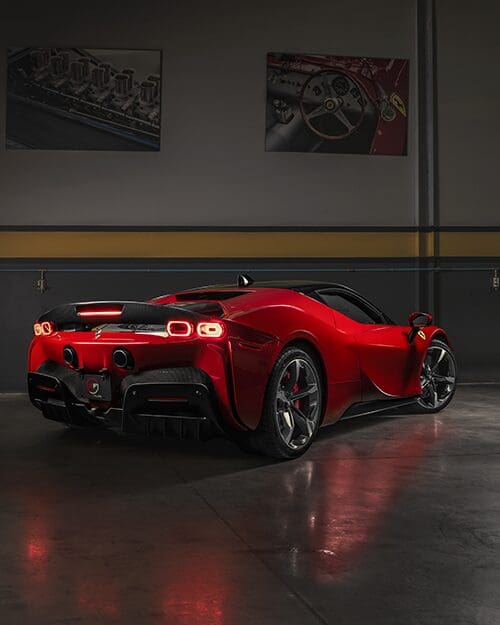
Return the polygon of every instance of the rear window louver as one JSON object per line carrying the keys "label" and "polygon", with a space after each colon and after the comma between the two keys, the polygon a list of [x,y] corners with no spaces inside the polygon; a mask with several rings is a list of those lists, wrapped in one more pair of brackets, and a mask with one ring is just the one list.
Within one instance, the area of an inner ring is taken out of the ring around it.
{"label": "rear window louver", "polygon": [[221,306],[217,302],[211,301],[204,302],[198,301],[200,302],[181,303],[177,303],[174,305],[178,308],[186,309],[203,315],[215,317],[222,317],[224,312]]}
{"label": "rear window louver", "polygon": [[205,291],[199,292],[183,293],[176,295],[176,301],[196,301],[209,300],[222,301],[234,298],[245,294],[245,292],[239,291]]}

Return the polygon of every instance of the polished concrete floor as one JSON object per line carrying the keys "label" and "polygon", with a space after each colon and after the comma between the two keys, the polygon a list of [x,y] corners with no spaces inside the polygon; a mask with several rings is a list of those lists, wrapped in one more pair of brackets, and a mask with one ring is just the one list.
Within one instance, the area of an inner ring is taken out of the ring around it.
{"label": "polished concrete floor", "polygon": [[401,416],[361,418],[323,430],[315,446],[301,459],[283,464],[244,454],[223,439],[205,443],[131,439],[108,433],[73,432],[43,419],[23,396],[0,398],[0,621],[1,625],[116,624],[125,625],[307,625],[331,623],[337,625],[451,625],[500,623],[500,388],[461,387],[452,405],[438,416]]}

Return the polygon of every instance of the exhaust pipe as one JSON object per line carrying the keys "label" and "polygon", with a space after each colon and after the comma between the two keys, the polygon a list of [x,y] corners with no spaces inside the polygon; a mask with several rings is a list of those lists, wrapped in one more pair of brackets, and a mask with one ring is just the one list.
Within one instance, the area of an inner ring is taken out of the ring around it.
{"label": "exhaust pipe", "polygon": [[113,362],[116,367],[123,369],[134,369],[134,360],[132,354],[127,350],[123,348],[118,348],[113,351],[112,358]]}

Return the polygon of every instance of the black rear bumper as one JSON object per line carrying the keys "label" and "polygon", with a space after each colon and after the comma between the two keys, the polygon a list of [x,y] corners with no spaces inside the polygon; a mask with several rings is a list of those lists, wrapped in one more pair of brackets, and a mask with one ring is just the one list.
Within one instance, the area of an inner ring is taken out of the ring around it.
{"label": "black rear bumper", "polygon": [[216,403],[210,377],[200,369],[184,367],[148,371],[125,377],[114,391],[116,399],[115,407],[101,408],[90,404],[82,395],[81,376],[79,372],[48,361],[35,373],[28,373],[28,389],[31,402],[49,419],[75,426],[103,426],[134,434],[173,436],[180,438],[208,438],[222,432],[216,408]]}

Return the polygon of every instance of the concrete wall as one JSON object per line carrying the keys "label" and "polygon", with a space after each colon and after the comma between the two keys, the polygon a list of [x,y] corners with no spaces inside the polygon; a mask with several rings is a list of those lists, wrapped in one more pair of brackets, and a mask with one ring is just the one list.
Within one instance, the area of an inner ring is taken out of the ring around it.
{"label": "concrete wall", "polygon": [[440,218],[443,225],[500,226],[500,195],[498,181],[498,171],[500,128],[500,82],[498,78],[498,65],[500,61],[500,39],[498,28],[500,21],[500,3],[495,0],[480,0],[473,2],[462,0],[436,0],[437,32],[439,151],[439,178]]}
{"label": "concrete wall", "polygon": [[[313,0],[306,5],[282,0],[207,3],[200,0],[176,2],[122,0],[118,5],[90,0],[75,7],[69,2],[24,0],[3,3],[0,24],[0,54],[4,58],[7,45],[76,45],[101,47],[160,48],[164,53],[163,147],[160,153],[114,153],[5,151],[5,62],[0,62],[0,225],[43,225],[252,225],[416,225],[416,106],[410,110],[409,157],[374,157],[343,155],[264,153],[265,54],[269,49],[411,57],[413,99],[415,103],[416,0],[395,0],[346,2]],[[500,83],[496,78],[500,47],[497,27],[500,20],[500,4],[494,0],[436,0],[439,187],[441,225],[500,226],[499,194],[496,182],[497,144],[500,133]]]}
{"label": "concrete wall", "polygon": [[[213,228],[247,226],[362,227],[419,226],[417,203],[421,199],[416,104],[410,110],[409,156],[405,157],[268,153],[264,151],[265,56],[268,49],[325,53],[408,56],[412,59],[412,103],[416,103],[416,0],[345,1],[313,0],[306,4],[280,0],[210,3],[199,0],[104,3],[91,0],[76,6],[66,2],[24,0],[2,7],[0,19],[0,55],[8,45],[75,45],[99,47],[161,48],[164,53],[164,133],[161,153],[8,152],[4,149],[5,63],[0,63],[0,226],[43,226],[205,226]],[[61,301],[108,298],[135,299],[205,283],[233,280],[237,270],[253,269],[258,277],[280,278],[295,268],[297,277],[341,281],[360,289],[400,322],[410,311],[425,305],[448,330],[459,357],[461,380],[500,380],[500,341],[497,328],[500,311],[500,295],[491,289],[491,268],[500,264],[500,252],[484,253],[479,242],[453,254],[466,257],[419,261],[424,270],[440,264],[449,268],[433,281],[414,271],[418,260],[393,258],[391,252],[361,261],[326,259],[175,260],[157,261],[98,259],[0,259],[0,328],[0,391],[24,389],[25,356],[33,320],[43,310]],[[496,143],[500,137],[500,94],[496,68],[500,58],[500,39],[495,31],[500,20],[500,5],[492,0],[436,0],[437,86],[437,227],[457,226],[487,229],[499,225]],[[48,267],[50,290],[42,296],[34,288],[38,267]],[[136,273],[154,266],[165,273]],[[463,233],[464,242],[474,242],[474,234]],[[362,273],[344,273],[345,268],[363,269]],[[488,250],[500,249],[490,238]],[[382,266],[388,271],[371,271]]]}
{"label": "concrete wall", "polygon": [[74,5],[68,2],[24,0],[9,3],[0,22],[0,49],[3,54],[7,45],[61,45],[114,48],[158,48],[163,50],[163,142],[161,153],[5,151],[4,146],[5,63],[1,63],[0,86],[0,224],[173,225],[352,225],[406,225],[415,223],[415,110],[410,113],[409,156],[371,158],[367,156],[279,153],[264,153],[266,52],[277,51],[407,57],[415,60],[415,0],[355,1],[312,0],[306,4],[281,0],[207,1],[121,0],[120,4],[91,0]]}

